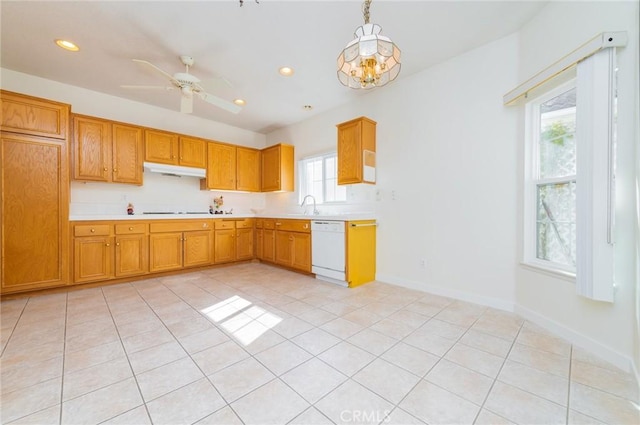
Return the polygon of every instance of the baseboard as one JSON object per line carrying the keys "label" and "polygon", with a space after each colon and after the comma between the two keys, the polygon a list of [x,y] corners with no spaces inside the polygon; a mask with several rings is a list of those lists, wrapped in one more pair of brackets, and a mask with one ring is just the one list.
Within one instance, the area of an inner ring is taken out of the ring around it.
{"label": "baseboard", "polygon": [[625,371],[635,374],[636,380],[640,383],[640,376],[637,366],[630,358],[590,338],[538,313],[513,302],[434,285],[423,282],[405,279],[390,275],[378,274],[375,280],[390,284],[452,298],[459,300],[478,304],[506,311],[513,312],[551,332],[582,348]]}
{"label": "baseboard", "polygon": [[599,357],[604,360],[627,372],[633,372],[633,363],[630,358],[596,341],[589,337],[567,327],[540,314],[523,306],[517,305],[515,312],[524,318],[540,326]]}
{"label": "baseboard", "polygon": [[513,312],[515,306],[512,302],[501,299],[489,297],[458,290],[435,285],[428,284],[424,282],[416,281],[378,273],[375,280],[396,285],[433,294],[452,298],[463,301],[487,306],[511,312]]}

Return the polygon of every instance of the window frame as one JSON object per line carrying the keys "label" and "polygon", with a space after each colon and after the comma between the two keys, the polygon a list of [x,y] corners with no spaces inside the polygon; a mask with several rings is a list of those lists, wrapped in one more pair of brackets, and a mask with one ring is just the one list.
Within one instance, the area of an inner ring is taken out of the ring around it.
{"label": "window frame", "polygon": [[337,151],[332,151],[310,156],[302,158],[298,161],[298,203],[301,204],[305,196],[310,195],[317,197],[316,195],[307,193],[302,189],[306,187],[307,180],[306,173],[306,164],[311,161],[322,160],[322,202],[317,201],[317,205],[338,205],[345,204],[347,200],[346,186],[345,189],[345,195],[343,200],[330,201],[326,201],[327,196],[327,184],[326,163],[327,159],[335,158],[335,164],[336,173],[335,177],[336,187],[338,187],[337,182],[337,172],[338,162]]}
{"label": "window frame", "polygon": [[566,264],[560,263],[554,261],[537,258],[537,223],[538,193],[537,189],[539,185],[558,183],[573,183],[577,189],[577,173],[571,176],[540,178],[539,174],[540,166],[540,154],[539,149],[540,143],[540,106],[547,101],[567,91],[577,87],[577,78],[572,79],[546,91],[534,99],[525,104],[525,148],[524,207],[524,220],[523,251],[522,264],[530,268],[543,271],[575,282],[576,272],[576,264],[572,267]]}

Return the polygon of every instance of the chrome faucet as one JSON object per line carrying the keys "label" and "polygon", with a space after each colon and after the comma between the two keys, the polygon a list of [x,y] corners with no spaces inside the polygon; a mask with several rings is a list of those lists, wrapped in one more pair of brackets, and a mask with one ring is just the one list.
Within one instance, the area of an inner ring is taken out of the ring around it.
{"label": "chrome faucet", "polygon": [[319,211],[317,210],[315,197],[311,195],[306,195],[303,199],[302,203],[299,205],[302,207],[304,206],[307,199],[307,198],[311,198],[313,202],[313,215],[319,215]]}

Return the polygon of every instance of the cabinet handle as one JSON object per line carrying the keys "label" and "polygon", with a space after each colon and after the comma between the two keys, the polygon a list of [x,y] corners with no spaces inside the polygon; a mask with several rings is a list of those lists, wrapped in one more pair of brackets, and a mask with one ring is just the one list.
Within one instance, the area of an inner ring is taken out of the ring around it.
{"label": "cabinet handle", "polygon": [[291,236],[289,236],[289,240],[292,241],[293,241],[294,238]]}
{"label": "cabinet handle", "polygon": [[275,223],[276,226],[280,226],[282,224],[280,223]]}
{"label": "cabinet handle", "polygon": [[203,228],[207,228],[208,226],[208,224],[207,223],[203,223]]}
{"label": "cabinet handle", "polygon": [[308,224],[304,224],[304,229],[306,229],[310,226]]}
{"label": "cabinet handle", "polygon": [[90,231],[92,232],[90,233],[95,233],[95,229],[93,228],[92,227]]}
{"label": "cabinet handle", "polygon": [[106,243],[105,246],[108,247],[111,245],[108,243]]}
{"label": "cabinet handle", "polygon": [[120,243],[116,243],[116,246],[120,246]]}
{"label": "cabinet handle", "polygon": [[109,170],[107,169],[109,168],[105,167],[103,169],[105,172]]}
{"label": "cabinet handle", "polygon": [[183,160],[183,157],[181,156],[178,158],[181,160]]}
{"label": "cabinet handle", "polygon": [[117,168],[114,168],[113,171],[115,173],[119,172],[118,171]]}
{"label": "cabinet handle", "polygon": [[129,227],[129,231],[133,231],[133,227]]}

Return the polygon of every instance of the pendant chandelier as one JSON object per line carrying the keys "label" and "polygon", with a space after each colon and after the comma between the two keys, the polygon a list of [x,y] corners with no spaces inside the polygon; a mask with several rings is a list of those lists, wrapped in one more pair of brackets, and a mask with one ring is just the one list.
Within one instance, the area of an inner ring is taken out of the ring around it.
{"label": "pendant chandelier", "polygon": [[338,78],[343,85],[356,89],[368,89],[383,86],[396,78],[400,71],[400,50],[389,38],[380,34],[382,26],[369,23],[369,11],[371,0],[365,0],[363,4],[364,25],[357,28],[354,33],[355,39],[348,43],[339,56],[337,62],[338,71],[337,72]]}

